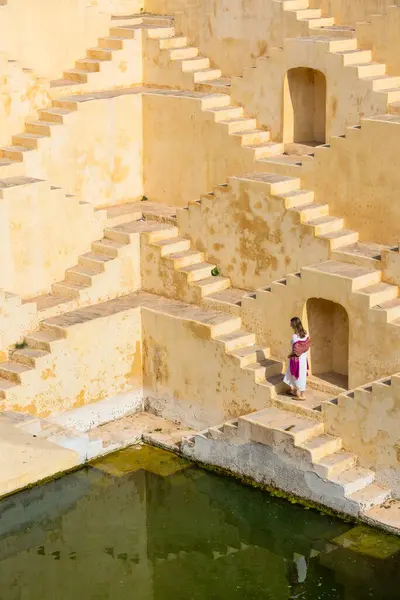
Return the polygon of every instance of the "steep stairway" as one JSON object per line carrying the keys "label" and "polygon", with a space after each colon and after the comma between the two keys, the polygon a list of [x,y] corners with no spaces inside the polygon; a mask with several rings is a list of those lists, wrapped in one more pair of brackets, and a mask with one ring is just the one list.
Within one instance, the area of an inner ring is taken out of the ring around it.
{"label": "steep stairway", "polygon": [[253,381],[255,386],[261,386],[258,390],[262,398],[288,410],[312,416],[315,420],[321,420],[321,411],[315,408],[316,403],[320,406],[328,398],[326,394],[318,394],[307,403],[300,403],[281,393],[285,387],[282,381],[283,363],[271,357],[269,348],[257,344],[255,334],[243,330],[239,317],[185,303],[144,292],[138,292],[60,314],[56,316],[42,318],[38,329],[25,336],[22,346],[11,354],[10,359],[0,364],[0,405],[3,409],[12,410],[15,405],[21,407],[34,404],[36,380],[41,387],[50,365],[54,366],[54,361],[67,350],[69,328],[95,319],[125,311],[137,306],[146,307],[175,316],[179,313],[179,318],[204,324],[210,331],[210,342],[222,346],[228,360],[238,369],[238,376],[244,377],[245,381]]}
{"label": "steep stairway", "polygon": [[[324,503],[340,510],[356,515],[386,502],[391,494],[389,489],[375,483],[375,472],[357,466],[357,455],[344,451],[341,438],[324,433],[324,424],[278,408],[272,407],[243,416],[234,421],[229,421],[219,426],[210,428],[182,441],[184,452],[186,447],[187,454],[201,460],[202,456],[208,455],[207,446],[218,446],[220,442],[237,446],[251,442],[269,446],[278,456],[282,451],[300,469],[314,473],[321,482],[321,489],[319,493],[324,499]],[[213,456],[218,456],[214,450]]]}
{"label": "steep stairway", "polygon": [[[360,241],[358,232],[346,229],[344,219],[329,214],[329,205],[317,203],[314,191],[302,189],[300,179],[283,175],[264,173],[255,173],[238,178],[243,180],[256,181],[265,184],[266,194],[281,199],[287,211],[297,213],[300,227],[311,228],[314,236],[327,245],[327,256],[341,264],[343,263],[364,269],[371,273],[371,286],[364,291],[371,307],[388,312],[388,318],[394,320],[400,317],[400,301],[398,287],[381,281],[381,252],[389,246]],[[198,200],[189,202],[187,207],[177,209],[177,220],[179,228],[185,233],[191,230],[187,222],[192,218],[194,223],[199,212],[213,210],[213,202],[217,205],[220,196],[229,193],[230,186],[229,179],[227,184],[216,186],[213,192],[201,196]],[[244,290],[229,291],[229,295],[208,295],[208,301],[215,301],[215,308],[236,314],[240,314],[241,301],[246,294]]]}

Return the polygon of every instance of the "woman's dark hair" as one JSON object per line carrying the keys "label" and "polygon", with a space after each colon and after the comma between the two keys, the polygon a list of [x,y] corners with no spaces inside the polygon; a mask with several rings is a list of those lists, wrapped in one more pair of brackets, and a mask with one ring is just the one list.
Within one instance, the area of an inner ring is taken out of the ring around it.
{"label": "woman's dark hair", "polygon": [[293,317],[292,319],[291,317],[291,323],[294,328],[296,334],[301,338],[307,337],[307,333],[302,324],[301,320],[297,317]]}

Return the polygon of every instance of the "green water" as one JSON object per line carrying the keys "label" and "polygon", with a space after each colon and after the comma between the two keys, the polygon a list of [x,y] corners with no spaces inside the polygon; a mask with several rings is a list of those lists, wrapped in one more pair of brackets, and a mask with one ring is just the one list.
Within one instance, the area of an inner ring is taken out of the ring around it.
{"label": "green water", "polygon": [[232,479],[205,472],[168,453],[147,446],[130,449],[97,462],[93,466],[0,502],[0,600],[251,600],[255,599],[276,600],[392,600],[400,598],[400,539],[384,535],[366,527],[351,525],[271,496],[267,493],[244,486]]}

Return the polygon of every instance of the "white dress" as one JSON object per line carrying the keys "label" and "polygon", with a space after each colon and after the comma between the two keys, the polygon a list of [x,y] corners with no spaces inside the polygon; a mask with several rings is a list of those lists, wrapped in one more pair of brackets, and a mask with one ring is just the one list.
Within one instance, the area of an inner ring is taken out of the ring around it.
{"label": "white dress", "polygon": [[[306,390],[307,371],[308,357],[308,352],[304,352],[299,358],[299,379],[295,379],[290,370],[290,363],[288,362],[287,370],[283,381],[288,385],[302,392]],[[308,336],[301,338],[296,334],[294,334],[291,339],[291,350],[295,342],[301,341],[305,341],[308,337]]]}

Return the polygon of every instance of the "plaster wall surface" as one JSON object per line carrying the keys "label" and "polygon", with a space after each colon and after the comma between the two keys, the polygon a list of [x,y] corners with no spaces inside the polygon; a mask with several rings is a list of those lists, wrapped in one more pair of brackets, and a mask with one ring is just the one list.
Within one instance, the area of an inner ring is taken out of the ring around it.
{"label": "plaster wall surface", "polygon": [[135,391],[141,399],[142,377],[141,320],[140,307],[133,305],[111,316],[102,312],[102,305],[97,305],[96,309],[84,309],[79,313],[69,313],[65,316],[55,317],[48,320],[48,325],[65,332],[66,338],[60,338],[52,347],[51,353],[46,355],[38,367],[29,372],[22,385],[17,386],[14,393],[8,397],[3,408],[43,416],[53,415],[113,396]]}
{"label": "plaster wall surface", "polygon": [[205,252],[208,260],[218,265],[224,274],[230,277],[233,287],[245,289],[256,289],[269,283],[312,262],[329,258],[329,246],[326,241],[315,237],[312,228],[300,223],[299,213],[286,209],[283,200],[271,194],[268,178],[264,181],[261,174],[259,180],[242,177],[231,177],[227,187],[218,187],[214,192],[214,196],[203,196],[201,205],[191,205],[189,211],[179,212],[179,223],[182,233],[191,239],[194,248]]}
{"label": "plaster wall surface", "polygon": [[1,47],[7,54],[9,58],[16,59],[25,67],[33,69],[36,75],[50,79],[61,77],[64,69],[74,65],[75,60],[84,57],[88,47],[95,46],[98,38],[107,34],[110,22],[109,15],[101,13],[97,7],[91,5],[85,0],[54,0],[50,3],[46,0],[12,0],[0,9],[0,31]]}
{"label": "plaster wall surface", "polygon": [[358,22],[363,21],[370,21],[373,15],[387,12],[388,8],[393,5],[399,5],[399,0],[351,0],[350,2],[347,0],[309,0],[310,8],[320,8],[324,16],[328,15],[334,17],[337,24],[348,25],[354,25]]}
{"label": "plaster wall surface", "polygon": [[400,376],[398,374],[387,380],[389,384],[382,382],[375,382],[370,386],[354,390],[351,394],[342,394],[338,400],[338,404],[324,403],[323,410],[325,427],[327,432],[341,437],[345,448],[358,454],[360,466],[373,469],[377,475],[377,481],[387,485],[391,488],[394,497],[400,498],[400,451],[399,438],[400,416]]}
{"label": "plaster wall surface", "polygon": [[0,121],[1,125],[0,130],[0,145],[6,145],[10,143],[13,135],[23,129],[27,119],[36,117],[38,109],[44,108],[51,103],[49,89],[47,82],[38,78],[32,71],[28,71],[15,61],[10,61],[5,53],[0,53]]}
{"label": "plaster wall surface", "polygon": [[346,138],[332,138],[330,150],[316,151],[314,161],[304,164],[303,169],[302,181],[304,188],[315,190],[316,196],[329,204],[332,213],[346,218],[346,226],[359,232],[361,241],[372,241],[376,243],[392,245],[398,244],[400,216],[400,207],[397,195],[400,183],[400,174],[397,166],[400,137],[400,118],[383,115],[377,118],[363,119],[361,129],[348,129]]}
{"label": "plaster wall surface", "polygon": [[199,99],[171,94],[167,95],[146,93],[143,97],[144,165],[143,164],[144,194],[152,201],[167,205],[186,206],[190,200],[195,200],[200,194],[211,190],[213,186],[224,181],[230,175],[262,170],[262,165],[255,162],[252,150],[241,147],[240,137],[228,135],[228,128],[215,122],[213,113],[201,110]]}
{"label": "plaster wall surface", "polygon": [[400,5],[394,6],[395,1],[390,2],[393,6],[389,6],[384,13],[371,15],[367,22],[358,22],[356,25],[356,33],[360,49],[365,49],[372,50],[374,60],[385,63],[387,67],[387,72],[392,75],[398,75],[400,71],[400,42],[398,33],[400,28]]}
{"label": "plaster wall surface", "polygon": [[92,241],[101,235],[104,217],[99,213],[95,214],[91,206],[81,204],[78,199],[67,197],[62,189],[51,187],[48,182],[32,178],[21,177],[1,180],[0,187],[1,242],[2,267],[0,271],[0,287],[26,298],[47,291],[53,282],[63,278],[65,269],[76,262],[78,256],[89,249]]}
{"label": "plaster wall surface", "polygon": [[143,393],[149,410],[172,420],[176,419],[181,420],[183,424],[199,428],[205,427],[263,407],[268,403],[268,394],[257,388],[253,374],[240,369],[238,364],[233,357],[226,354],[224,344],[210,338],[210,329],[203,324],[183,318],[183,313],[174,315],[160,314],[154,311],[144,309],[142,315],[143,337]]}
{"label": "plaster wall surface", "polygon": [[61,186],[70,193],[79,195],[82,200],[96,206],[116,204],[139,199],[142,195],[142,163],[143,143],[142,120],[142,99],[140,94],[121,94],[117,93],[95,94],[82,101],[78,100],[78,110],[70,113],[64,126],[54,128],[51,138],[45,138],[42,147],[26,159],[25,170],[34,176],[48,179],[54,184]]}

